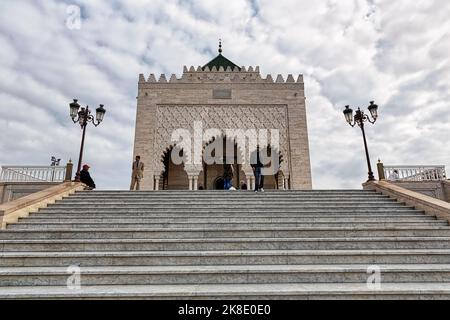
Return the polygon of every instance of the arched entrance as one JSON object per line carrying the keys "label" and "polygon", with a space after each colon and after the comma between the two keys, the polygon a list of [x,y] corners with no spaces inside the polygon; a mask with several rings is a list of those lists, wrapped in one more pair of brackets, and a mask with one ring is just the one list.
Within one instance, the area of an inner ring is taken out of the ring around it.
{"label": "arched entrance", "polygon": [[172,152],[179,152],[180,156],[183,157],[183,150],[180,150],[172,146],[167,149],[162,158],[164,165],[164,172],[161,180],[159,190],[189,190],[189,185],[188,176],[184,168],[184,164],[180,164],[178,165],[173,163],[171,158]]}
{"label": "arched entrance", "polygon": [[[232,186],[239,189],[241,180],[246,181],[245,173],[242,170],[242,166],[240,163],[240,155],[238,151],[238,147],[235,141],[224,136],[220,136],[212,139],[204,145],[204,155],[211,156],[218,161],[208,165],[205,161],[205,157],[203,159],[203,169],[200,173],[198,181],[205,189],[214,190],[224,190],[224,169],[225,164],[231,164],[233,168],[233,177],[231,182]],[[208,146],[214,143],[217,143],[218,148],[213,150],[208,150]],[[232,152],[227,153],[227,147],[232,150]],[[208,162],[211,163],[210,159]]]}
{"label": "arched entrance", "polygon": [[217,190],[224,190],[224,179],[221,177],[219,177],[215,179],[214,184],[214,189]]}
{"label": "arched entrance", "polygon": [[[204,153],[210,152],[214,158],[213,162],[209,161],[205,163],[205,158],[203,158],[203,164],[193,168],[189,165],[172,163],[172,153],[177,152],[180,157],[183,158],[183,151],[177,147],[171,146],[166,150],[161,158],[164,168],[162,175],[158,181],[158,190],[224,190],[224,179],[225,163],[232,166],[233,170],[233,176],[230,184],[237,189],[241,188],[242,184],[246,184],[248,189],[254,188],[254,178],[252,170],[248,163],[242,164],[242,155],[237,144],[234,140],[222,136],[213,139],[204,146]],[[288,189],[289,177],[286,178],[280,169],[280,165],[283,161],[283,157],[277,149],[272,151],[269,145],[268,147],[262,149],[261,153],[270,157],[275,165],[272,173],[267,173],[264,177],[264,189]],[[205,151],[207,146],[218,139],[223,143],[218,143],[215,148]],[[274,161],[277,157],[279,161]]]}
{"label": "arched entrance", "polygon": [[273,149],[269,144],[267,146],[261,149],[261,153],[268,156],[271,160],[269,167],[271,172],[264,176],[264,189],[283,189],[283,177],[280,168],[283,161],[283,157],[281,153],[278,149]]}

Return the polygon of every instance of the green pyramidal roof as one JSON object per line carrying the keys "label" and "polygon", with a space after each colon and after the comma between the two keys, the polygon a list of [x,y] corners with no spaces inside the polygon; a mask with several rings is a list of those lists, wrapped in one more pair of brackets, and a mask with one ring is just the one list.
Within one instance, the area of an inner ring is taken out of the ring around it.
{"label": "green pyramidal roof", "polygon": [[207,66],[210,70],[212,67],[216,67],[218,69],[221,67],[223,67],[225,71],[228,68],[226,67],[231,67],[231,69],[238,68],[239,71],[242,69],[221,54],[220,52],[219,55],[212,60],[204,66],[202,68],[203,71]]}

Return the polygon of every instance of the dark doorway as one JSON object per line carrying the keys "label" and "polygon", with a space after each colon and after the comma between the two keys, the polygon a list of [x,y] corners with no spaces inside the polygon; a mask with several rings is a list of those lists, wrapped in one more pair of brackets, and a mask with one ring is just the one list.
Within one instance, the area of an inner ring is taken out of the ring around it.
{"label": "dark doorway", "polygon": [[222,177],[218,177],[215,181],[214,186],[215,186],[215,190],[224,190],[224,181]]}

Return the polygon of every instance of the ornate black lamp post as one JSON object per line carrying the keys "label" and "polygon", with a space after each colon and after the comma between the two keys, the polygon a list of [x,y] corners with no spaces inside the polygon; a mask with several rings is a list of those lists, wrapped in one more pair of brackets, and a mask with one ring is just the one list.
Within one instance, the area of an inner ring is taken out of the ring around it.
{"label": "ornate black lamp post", "polygon": [[374,124],[378,117],[378,106],[371,101],[368,109],[372,117],[372,119],[362,111],[361,111],[359,107],[353,116],[353,111],[349,106],[345,106],[345,110],[343,112],[345,116],[346,121],[353,127],[357,124],[361,128],[363,137],[366,156],[368,168],[368,181],[373,181],[375,180],[372,169],[369,155],[365,133],[364,126],[364,122],[368,121],[369,123]]}
{"label": "ornate black lamp post", "polygon": [[100,107],[96,109],[96,121],[92,115],[88,105],[86,108],[82,107],[80,111],[80,106],[77,99],[73,99],[75,100],[70,104],[70,115],[74,123],[79,123],[81,127],[82,131],[82,137],[77,170],[75,181],[80,182],[80,175],[81,167],[84,145],[86,129],[88,123],[90,122],[96,127],[102,122],[106,111],[104,108],[104,105],[100,104]]}

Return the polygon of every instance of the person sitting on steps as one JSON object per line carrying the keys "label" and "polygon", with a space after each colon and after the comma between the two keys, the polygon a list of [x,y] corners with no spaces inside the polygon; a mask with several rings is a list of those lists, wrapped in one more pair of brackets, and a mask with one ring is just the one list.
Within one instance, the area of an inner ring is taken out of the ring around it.
{"label": "person sitting on steps", "polygon": [[86,164],[82,166],[84,167],[83,168],[80,172],[80,181],[88,186],[87,190],[92,190],[96,188],[96,186],[93,180],[90,175],[89,170],[90,166]]}

